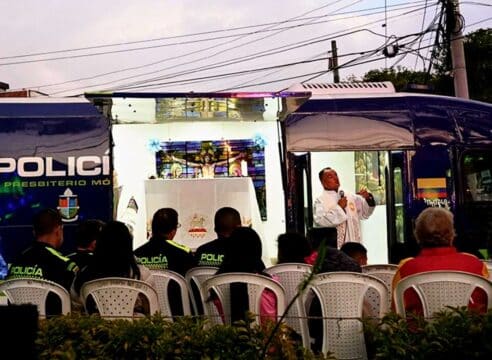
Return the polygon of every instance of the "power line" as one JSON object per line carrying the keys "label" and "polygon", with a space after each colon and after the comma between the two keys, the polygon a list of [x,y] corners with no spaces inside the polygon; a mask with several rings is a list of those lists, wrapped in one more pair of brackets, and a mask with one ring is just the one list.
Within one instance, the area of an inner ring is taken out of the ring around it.
{"label": "power line", "polygon": [[[143,80],[139,82],[133,83],[130,85],[137,84],[152,81],[156,79],[164,79],[162,78],[177,76],[192,73],[201,70],[209,70],[218,66],[203,66],[197,69],[188,70],[180,73],[167,74],[160,77],[151,79]],[[145,74],[131,76],[123,79],[115,80],[118,81],[125,80],[131,78],[147,75],[152,73],[159,72],[177,67],[172,65],[171,67],[150,72]],[[63,91],[53,92],[52,95],[65,92],[87,88],[87,86],[82,86],[84,87],[79,87],[75,88],[62,90]],[[227,60],[230,62],[223,61],[218,63],[216,63],[225,66],[237,63],[236,59],[231,60]],[[418,8],[420,9],[415,9],[402,14],[398,14],[390,18],[392,18],[410,14],[416,11],[422,10],[422,8]],[[89,87],[96,87],[116,82],[114,81],[109,81],[105,83],[101,83],[92,85]],[[380,22],[380,20],[376,20],[371,22],[354,27],[354,28],[376,23]],[[198,61],[196,60],[187,62],[181,63],[177,66],[180,66]],[[264,56],[268,56],[277,53],[275,52],[271,52]],[[251,60],[252,57],[246,56],[246,61]],[[382,36],[382,35],[376,33],[377,35]],[[207,59],[211,57],[208,55]],[[367,31],[371,31],[368,28]],[[291,48],[295,50],[295,47]],[[231,50],[230,48],[226,50]],[[298,44],[299,43],[293,43]]]}
{"label": "power line", "polygon": [[[219,78],[241,75],[275,69],[283,68],[301,64],[303,64],[327,60],[327,57],[323,57],[311,60],[308,60],[266,67],[233,72],[194,78],[181,80],[176,80],[158,83],[153,83],[144,85],[140,85],[117,87],[110,89],[104,89],[108,90],[137,89],[150,89],[167,85],[184,84],[213,80]],[[365,57],[370,56],[382,50],[383,45],[375,49],[363,52],[359,52],[341,55],[338,57],[344,57],[356,54],[366,54],[362,56]],[[415,36],[415,34],[410,34],[395,40],[395,42],[408,37]],[[359,59],[353,59],[344,64],[347,64],[351,63]]]}
{"label": "power line", "polygon": [[[425,23],[425,20],[427,7],[425,7],[424,13],[422,18],[421,31],[423,31]],[[418,59],[418,57],[416,57],[414,67],[414,71],[416,70]],[[421,38],[418,46],[420,47],[422,39],[423,38]],[[425,6],[426,4],[427,6],[428,1],[427,3],[428,0],[426,0]]]}
{"label": "power line", "polygon": [[[0,63],[0,66],[11,65],[15,65],[36,62],[52,61],[59,60],[79,58],[84,57],[104,55],[127,52],[134,51],[153,49],[163,47],[180,45],[187,44],[204,41],[210,41],[210,39],[206,39],[204,40],[195,40],[186,42],[148,46],[136,48],[115,50],[107,51],[85,54],[62,56],[58,57],[41,59],[33,60],[29,60],[6,63]],[[300,18],[301,17],[312,12],[322,9],[333,4],[329,3],[322,6],[309,11],[302,14],[286,20],[281,21],[279,24],[285,23],[288,21]],[[234,37],[242,37],[241,33],[240,35],[231,35],[222,37],[214,38],[215,39],[220,39]],[[269,27],[266,27],[263,31],[267,31],[271,28],[275,29],[274,25]],[[246,36],[257,33],[261,31],[255,31],[244,35]],[[337,0],[334,4],[339,2],[345,0]],[[358,2],[362,0],[357,0]]]}
{"label": "power line", "polygon": [[[328,73],[332,70],[322,70],[324,71],[313,72],[305,74],[291,76],[283,78],[247,85],[249,86],[256,86],[267,85],[284,81],[296,79],[308,76],[313,76],[309,79],[302,81],[305,82],[323,75]],[[346,63],[339,66],[341,68],[351,67],[364,64],[383,60],[384,57],[380,57],[378,58],[364,61],[351,64],[352,60]],[[236,87],[234,88],[230,88],[219,90],[222,91],[228,91],[240,89],[242,87]],[[146,87],[146,90],[156,89],[162,87],[155,85],[150,87]],[[76,94],[75,96],[81,96],[84,94]],[[422,48],[423,49],[427,48],[427,46]],[[285,88],[280,90],[281,91],[285,90]]]}
{"label": "power line", "polygon": [[[138,44],[168,40],[206,35],[255,28],[292,22],[324,18],[333,15],[329,14],[303,18],[302,16],[311,12],[317,11],[323,8],[334,4],[334,3],[330,3],[293,18],[277,22],[274,22],[252,25],[213,30],[180,35],[162,37],[140,40],[107,44],[65,49],[32,53],[8,56],[0,57],[0,60],[40,56],[81,51],[113,47]],[[373,7],[364,9],[349,11],[336,14],[341,15],[363,12],[383,8],[381,7]],[[209,41],[215,39],[220,39],[225,37],[219,37],[200,40],[196,40],[196,42],[205,41]],[[418,1],[409,2],[406,4],[419,4],[426,0],[420,0]],[[389,7],[402,7],[401,4],[390,5]],[[184,43],[175,43],[171,45],[180,45]],[[129,49],[126,51],[133,51],[136,49]],[[314,23],[315,24],[323,23],[326,21]],[[242,34],[232,35],[230,36],[238,36]],[[336,3],[343,0],[337,0]]]}
{"label": "power line", "polygon": [[473,23],[468,25],[470,27],[484,22],[488,22],[488,21],[492,20],[492,17],[491,17],[484,19]]}
{"label": "power line", "polygon": [[[330,20],[319,22],[288,26],[280,29],[269,29],[259,30],[251,32],[231,35],[221,36],[210,38],[171,43],[163,44],[141,47],[115,50],[105,51],[83,54],[71,55],[37,59],[16,61],[0,63],[0,66],[5,66],[26,64],[35,63],[74,59],[98,56],[122,53],[128,52],[141,51],[173,46],[194,44],[194,43],[214,41],[217,40],[233,38],[239,38],[251,35],[278,30],[283,30],[283,31],[305,26],[310,26],[329,22]],[[86,49],[86,48],[79,48],[77,49],[72,49],[55,51],[20,55],[5,57],[0,57],[1,60],[43,55],[78,51]],[[89,49],[108,47],[118,45],[99,45],[101,46],[87,47]],[[141,42],[146,42],[155,41],[157,40],[142,40]],[[287,20],[281,23],[289,21],[300,21],[298,20]],[[357,0],[356,3],[361,1],[363,0]],[[154,63],[150,65],[156,65]],[[129,42],[130,44],[134,42]]]}
{"label": "power line", "polygon": [[[150,66],[156,65],[163,62],[175,59],[179,57],[187,56],[208,50],[225,44],[229,44],[231,42],[226,42],[216,45],[212,46],[187,53],[182,55],[164,59],[154,62],[134,67],[126,68],[114,71],[104,73],[88,77],[82,78],[66,81],[59,83],[49,84],[43,85],[31,86],[31,88],[40,88],[44,87],[61,85],[72,82],[88,80],[91,80],[95,78],[110,75],[117,73],[122,72],[129,70],[134,70]],[[343,12],[341,13],[336,13],[326,14],[322,16],[324,17],[337,15],[351,13],[353,12]],[[339,18],[331,21],[340,21],[360,16],[348,16],[350,17]],[[164,70],[163,69],[151,72],[133,76],[134,77],[142,76],[157,72]],[[400,7],[398,10],[402,10],[415,7],[415,5],[410,6]],[[304,24],[298,25],[290,28],[293,28],[301,26],[312,25],[312,23],[308,24]],[[201,58],[187,63],[185,64],[192,63],[201,60],[205,58]],[[375,13],[365,14],[366,16],[373,15],[380,12],[373,12]],[[128,79],[128,78],[116,80],[118,81]],[[324,23],[329,21],[325,21],[323,22],[317,22],[320,23]],[[366,9],[362,11],[368,11]],[[76,90],[81,88],[75,88]],[[182,62],[181,66],[184,65]],[[244,46],[244,44],[240,46]],[[248,34],[244,35],[247,36]]]}

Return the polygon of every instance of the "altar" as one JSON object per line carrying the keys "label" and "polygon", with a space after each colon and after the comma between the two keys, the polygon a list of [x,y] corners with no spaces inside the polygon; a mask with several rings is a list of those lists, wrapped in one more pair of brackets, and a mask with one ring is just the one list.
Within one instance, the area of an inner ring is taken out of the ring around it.
{"label": "altar", "polygon": [[145,180],[145,201],[146,213],[149,229],[152,217],[156,210],[166,207],[174,208],[178,213],[178,218],[181,225],[174,240],[195,250],[199,245],[217,238],[214,228],[214,215],[219,208],[228,206],[237,209],[241,215],[243,226],[250,226],[258,232],[263,241],[262,223],[253,183],[251,177],[226,177],[222,178],[176,179],[167,180],[157,179]]}

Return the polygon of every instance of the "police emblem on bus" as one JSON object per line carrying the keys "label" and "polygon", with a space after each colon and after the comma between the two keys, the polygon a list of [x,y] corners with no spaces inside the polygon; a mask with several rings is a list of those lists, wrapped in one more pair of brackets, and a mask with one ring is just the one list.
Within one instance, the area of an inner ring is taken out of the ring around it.
{"label": "police emblem on bus", "polygon": [[78,219],[79,206],[78,205],[78,195],[73,194],[70,188],[66,188],[65,192],[61,195],[59,195],[58,204],[57,208],[60,213],[62,217],[62,221],[67,222],[72,222]]}

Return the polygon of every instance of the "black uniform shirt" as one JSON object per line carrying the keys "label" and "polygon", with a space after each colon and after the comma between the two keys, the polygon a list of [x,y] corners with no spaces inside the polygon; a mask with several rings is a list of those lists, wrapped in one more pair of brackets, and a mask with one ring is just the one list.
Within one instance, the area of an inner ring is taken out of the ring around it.
{"label": "black uniform shirt", "polygon": [[226,247],[228,243],[229,239],[220,237],[218,239],[211,241],[200,246],[196,251],[195,256],[198,266],[214,266],[219,267],[222,263],[225,255]]}
{"label": "black uniform shirt", "polygon": [[162,238],[152,237],[149,241],[138,248],[134,251],[139,263],[147,267],[152,270],[154,269],[159,270],[159,269],[166,270],[166,269],[174,271],[184,276],[189,269],[195,266],[195,261],[190,248],[176,242]]}
{"label": "black uniform shirt", "polygon": [[75,262],[80,270],[84,269],[90,262],[93,256],[93,252],[86,250],[77,250],[77,251],[66,256],[72,261]]}
{"label": "black uniform shirt", "polygon": [[71,261],[68,257],[64,256],[57,250],[45,243],[35,241],[30,247],[23,251],[17,259],[9,265],[9,271],[6,279],[21,278],[35,278],[49,280],[57,283],[63,286],[69,291],[73,280],[78,268],[75,262]]}

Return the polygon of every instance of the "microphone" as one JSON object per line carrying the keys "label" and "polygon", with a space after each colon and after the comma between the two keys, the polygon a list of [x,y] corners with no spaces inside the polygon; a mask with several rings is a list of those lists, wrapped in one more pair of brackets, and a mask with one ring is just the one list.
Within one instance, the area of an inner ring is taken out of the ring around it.
{"label": "microphone", "polygon": [[342,190],[340,190],[339,193],[340,198],[343,198],[344,196],[344,191]]}

